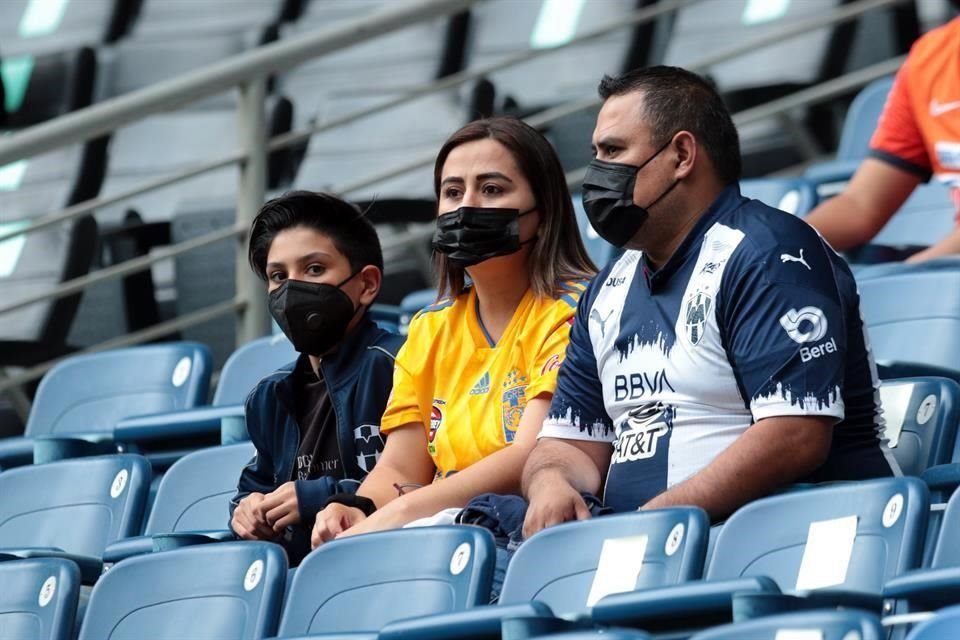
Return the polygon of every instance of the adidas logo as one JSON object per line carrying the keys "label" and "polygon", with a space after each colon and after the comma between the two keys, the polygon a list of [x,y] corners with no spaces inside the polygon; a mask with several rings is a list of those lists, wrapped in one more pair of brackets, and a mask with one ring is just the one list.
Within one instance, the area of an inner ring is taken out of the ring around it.
{"label": "adidas logo", "polygon": [[486,372],[470,391],[469,396],[487,394],[490,390],[490,377],[489,372]]}

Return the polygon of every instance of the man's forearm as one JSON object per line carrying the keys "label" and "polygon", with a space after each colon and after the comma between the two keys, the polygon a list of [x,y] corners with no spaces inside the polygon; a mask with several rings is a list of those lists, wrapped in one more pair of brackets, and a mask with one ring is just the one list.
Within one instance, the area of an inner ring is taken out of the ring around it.
{"label": "man's forearm", "polygon": [[[751,427],[701,471],[642,505],[645,510],[672,506],[691,505],[702,507],[714,522],[731,514],[744,504],[763,496],[810,473],[822,464],[829,452],[831,430],[827,424],[803,430],[780,428],[775,424],[762,424],[763,420]],[[770,418],[771,421],[788,419]]]}
{"label": "man's forearm", "polygon": [[575,446],[567,442],[546,438],[540,440],[528,459],[522,474],[522,488],[524,496],[529,499],[531,490],[538,483],[547,478],[561,478],[580,493],[599,494],[602,484],[602,479],[596,464],[588,455]]}

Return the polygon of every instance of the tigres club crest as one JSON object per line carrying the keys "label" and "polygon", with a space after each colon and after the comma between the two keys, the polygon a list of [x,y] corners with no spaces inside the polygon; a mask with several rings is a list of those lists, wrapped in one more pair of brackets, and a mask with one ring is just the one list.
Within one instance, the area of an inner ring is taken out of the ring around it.
{"label": "tigres club crest", "polygon": [[685,327],[687,338],[692,346],[696,346],[703,338],[707,320],[712,304],[712,299],[706,292],[698,291],[690,297],[687,300],[684,312],[685,318]]}
{"label": "tigres club crest", "polygon": [[430,428],[428,436],[428,451],[431,455],[435,455],[436,451],[435,439],[437,432],[441,425],[443,416],[440,406],[445,405],[444,401],[435,399],[431,411]]}
{"label": "tigres club crest", "polygon": [[525,390],[528,383],[527,376],[515,367],[509,372],[504,383],[501,401],[502,409],[502,423],[505,442],[509,444],[513,441],[526,404]]}

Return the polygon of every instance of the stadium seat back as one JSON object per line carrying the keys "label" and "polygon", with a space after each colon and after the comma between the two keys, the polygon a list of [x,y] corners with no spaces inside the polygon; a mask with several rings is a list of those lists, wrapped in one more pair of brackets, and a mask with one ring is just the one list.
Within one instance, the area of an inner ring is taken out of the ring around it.
{"label": "stadium seat back", "polygon": [[0,583],[3,587],[0,591],[0,637],[19,640],[68,640],[73,637],[73,629],[80,587],[80,571],[73,562],[63,559],[42,559],[38,558],[0,562]]}
{"label": "stadium seat back", "polygon": [[792,639],[803,640],[807,639],[826,640],[883,640],[887,637],[878,617],[871,613],[854,610],[840,611],[823,610],[771,616],[745,622],[722,626],[696,634],[691,640],[788,640]]}
{"label": "stadium seat back", "polygon": [[139,533],[151,478],[150,464],[143,458],[132,453],[108,456],[83,458],[59,462],[21,467],[0,473],[0,548],[55,547],[71,553],[87,556],[100,557],[105,547],[113,541]]}
{"label": "stadium seat back", "polygon": [[893,82],[893,77],[886,77],[872,82],[859,92],[850,105],[845,118],[836,157],[837,161],[862,160],[867,156],[869,149],[869,143],[875,130]]}
{"label": "stadium seat back", "polygon": [[163,553],[134,557],[119,563],[106,572],[94,587],[80,632],[80,640],[96,640],[128,638],[150,638],[154,640],[180,640],[187,637],[214,639],[257,640],[275,633],[286,580],[287,560],[280,545],[266,542],[231,542],[179,549]]}
{"label": "stadium seat back", "polygon": [[282,336],[268,336],[254,340],[237,349],[227,360],[222,369],[213,401],[214,405],[243,404],[249,394],[261,379],[297,359],[298,354],[286,337]]}
{"label": "stadium seat back", "polygon": [[96,78],[97,60],[94,49],[84,48],[53,52],[35,56],[19,56],[7,60],[3,63],[5,88],[17,97],[9,102],[5,126],[14,129],[24,128],[71,112],[89,106],[93,101]]}
{"label": "stadium seat back", "polygon": [[925,535],[929,500],[926,485],[916,478],[898,477],[825,486],[768,497],[749,504],[730,517],[719,534],[707,573],[706,579],[731,579],[754,576],[768,576],[785,592],[802,591],[826,587],[879,594],[886,580],[920,564]]}
{"label": "stadium seat back", "polygon": [[134,416],[193,408],[206,402],[211,372],[209,350],[199,343],[172,342],[161,344],[127,348],[75,356],[61,362],[45,375],[38,389],[27,424],[26,435],[33,437],[46,434],[65,435],[80,433],[109,432],[119,420]]}
{"label": "stadium seat back", "polygon": [[758,200],[770,206],[801,217],[809,213],[817,205],[817,194],[813,185],[801,179],[771,178],[756,178],[741,181],[740,186],[742,195],[749,198]]}
{"label": "stadium seat back", "polygon": [[61,51],[69,47],[88,45],[94,46],[114,39],[122,34],[128,25],[132,3],[127,0],[65,0],[61,2],[39,2],[28,0],[4,0],[0,5],[0,39],[4,44],[4,53],[11,55],[52,51]]}
{"label": "stadium seat back", "polygon": [[877,235],[871,240],[869,244],[895,247],[902,246],[912,246],[925,247],[935,244],[954,230],[954,218],[956,209],[951,197],[950,188],[939,182],[933,181],[926,184],[920,184],[913,191],[909,197]]}
{"label": "stadium seat back", "polygon": [[895,265],[873,276],[868,269],[858,278],[861,312],[868,330],[872,350],[878,362],[912,362],[952,369],[960,369],[960,268],[960,264],[949,261],[916,265]]}
{"label": "stadium seat back", "polygon": [[907,640],[956,640],[960,626],[960,605],[938,610],[933,617],[914,628],[907,637]]}
{"label": "stadium seat back", "polygon": [[229,528],[229,501],[236,493],[239,476],[245,465],[249,463],[256,452],[255,446],[248,442],[199,450],[182,457],[170,467],[161,480],[144,533],[148,535],[163,533],[218,530]]}
{"label": "stadium seat back", "polygon": [[930,466],[950,462],[954,447],[957,425],[960,419],[960,385],[949,378],[911,378],[886,381],[881,384],[880,394],[885,424],[884,434],[901,469],[905,475],[918,476]]}
{"label": "stadium seat back", "polygon": [[456,611],[489,602],[494,559],[494,542],[491,534],[484,529],[468,526],[432,526],[375,533],[333,541],[320,547],[308,556],[296,571],[288,596],[280,626],[280,636],[353,632],[377,632],[386,624],[395,620]]}
{"label": "stadium seat back", "polygon": [[200,4],[189,0],[143,0],[138,14],[132,28],[132,36],[139,41],[151,41],[181,39],[195,40],[230,33],[261,29],[285,18],[295,17],[305,0],[206,0]]}
{"label": "stadium seat back", "polygon": [[604,565],[637,561],[637,579],[633,589],[655,588],[701,578],[709,533],[709,522],[705,512],[696,508],[671,508],[666,509],[615,515],[551,527],[530,538],[518,549],[509,566],[500,597],[500,604],[513,604],[537,600],[547,604],[554,613],[561,616],[586,612],[596,589],[602,589]]}
{"label": "stadium seat back", "polygon": [[942,519],[938,536],[931,563],[932,568],[960,567],[960,545],[957,545],[957,541],[960,537],[960,492],[954,491],[948,503]]}

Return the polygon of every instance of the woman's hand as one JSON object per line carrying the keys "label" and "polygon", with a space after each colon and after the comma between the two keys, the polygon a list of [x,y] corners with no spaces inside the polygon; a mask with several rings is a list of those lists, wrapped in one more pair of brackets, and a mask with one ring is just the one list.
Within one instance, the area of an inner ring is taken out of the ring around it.
{"label": "woman's hand", "polygon": [[331,503],[317,514],[311,537],[311,544],[314,549],[324,543],[329,541],[367,519],[363,511],[358,508],[336,503]]}
{"label": "woman's hand", "polygon": [[411,516],[408,507],[408,501],[401,497],[394,500],[361,521],[333,536],[338,539],[360,534],[393,529],[401,527],[418,518]]}

